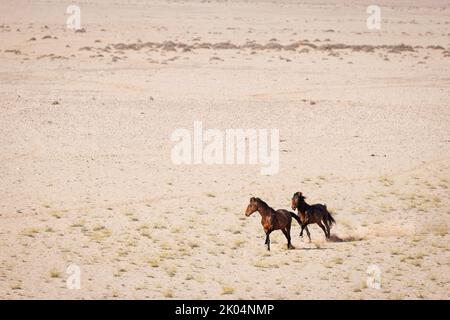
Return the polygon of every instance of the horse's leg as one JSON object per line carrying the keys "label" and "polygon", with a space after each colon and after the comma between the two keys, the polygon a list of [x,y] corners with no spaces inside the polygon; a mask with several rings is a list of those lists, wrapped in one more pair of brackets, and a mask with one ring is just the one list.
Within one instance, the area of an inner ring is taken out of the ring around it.
{"label": "horse's leg", "polygon": [[301,231],[299,235],[301,237],[303,237],[303,232],[305,228],[306,225],[302,224],[301,227]]}
{"label": "horse's leg", "polygon": [[290,242],[286,228],[283,229],[281,229],[281,230],[285,236],[288,242],[287,246],[289,250]]}
{"label": "horse's leg", "polygon": [[308,239],[309,237],[309,242],[311,242],[311,236],[308,228],[306,224],[305,227],[307,233]]}
{"label": "horse's leg", "polygon": [[282,231],[286,238],[288,242],[287,244],[287,248],[289,249],[293,248],[292,243],[291,245],[290,229],[290,224],[286,226],[284,230],[283,228]]}
{"label": "horse's leg", "polygon": [[286,226],[286,230],[288,237],[288,249],[294,249],[294,247],[291,242],[291,237],[290,233],[291,227],[291,223],[290,223]]}
{"label": "horse's leg", "polygon": [[272,231],[270,228],[267,232],[266,230],[266,243],[265,243],[267,246],[268,251],[270,251],[270,234]]}
{"label": "horse's leg", "polygon": [[326,229],[322,223],[323,222],[319,221],[317,223],[319,226],[324,232],[326,239],[328,239],[328,237]]}
{"label": "horse's leg", "polygon": [[324,219],[323,221],[326,228],[327,234],[327,239],[329,239],[331,235],[330,234],[330,226],[328,220]]}

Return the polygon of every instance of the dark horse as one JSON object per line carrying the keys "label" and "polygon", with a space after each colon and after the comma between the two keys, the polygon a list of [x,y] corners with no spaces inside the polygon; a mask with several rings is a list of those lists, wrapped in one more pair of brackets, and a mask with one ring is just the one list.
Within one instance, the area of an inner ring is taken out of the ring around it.
{"label": "dark horse", "polygon": [[245,214],[248,217],[253,213],[257,211],[261,214],[261,223],[263,227],[266,234],[266,239],[265,243],[267,246],[267,248],[270,252],[270,233],[275,230],[281,230],[285,236],[288,242],[287,247],[289,250],[294,248],[291,243],[291,238],[290,233],[292,218],[294,218],[301,226],[300,218],[294,213],[287,210],[280,209],[276,211],[268,205],[262,200],[258,198],[252,197],[247,207]]}
{"label": "dark horse", "polygon": [[322,230],[324,231],[326,239],[330,239],[330,229],[332,225],[336,223],[334,219],[330,213],[327,209],[326,205],[322,204],[318,204],[310,205],[305,202],[304,197],[301,192],[295,192],[292,198],[292,204],[291,206],[293,210],[298,209],[298,213],[300,218],[301,229],[300,236],[303,237],[303,231],[305,228],[310,242],[311,242],[311,238],[310,233],[307,226],[308,224],[317,223]]}

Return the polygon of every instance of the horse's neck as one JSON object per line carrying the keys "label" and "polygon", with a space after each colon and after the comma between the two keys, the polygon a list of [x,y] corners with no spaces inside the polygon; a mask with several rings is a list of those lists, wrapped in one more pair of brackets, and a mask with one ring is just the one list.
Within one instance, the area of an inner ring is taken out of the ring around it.
{"label": "horse's neck", "polygon": [[274,209],[268,206],[267,207],[259,206],[258,208],[258,212],[259,212],[262,218],[270,217],[275,211]]}
{"label": "horse's neck", "polygon": [[298,210],[302,212],[304,212],[309,209],[310,206],[304,201],[298,204]]}

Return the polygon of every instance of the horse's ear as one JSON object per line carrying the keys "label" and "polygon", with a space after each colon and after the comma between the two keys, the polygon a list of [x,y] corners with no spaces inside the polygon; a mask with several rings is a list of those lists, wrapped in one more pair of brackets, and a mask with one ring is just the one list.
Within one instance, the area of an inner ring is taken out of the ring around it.
{"label": "horse's ear", "polygon": [[250,202],[254,202],[256,200],[255,197],[251,197],[250,200]]}

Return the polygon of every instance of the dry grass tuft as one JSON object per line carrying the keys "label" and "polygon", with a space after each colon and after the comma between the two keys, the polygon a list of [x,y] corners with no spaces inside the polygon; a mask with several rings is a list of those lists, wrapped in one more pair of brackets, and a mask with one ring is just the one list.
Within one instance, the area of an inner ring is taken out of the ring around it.
{"label": "dry grass tuft", "polygon": [[39,232],[39,229],[35,228],[28,228],[23,230],[22,229],[21,235],[34,238],[36,234],[40,233]]}
{"label": "dry grass tuft", "polygon": [[173,298],[174,296],[173,291],[170,289],[166,289],[163,293],[164,297],[167,298]]}
{"label": "dry grass tuft", "polygon": [[222,295],[226,295],[233,294],[235,290],[233,290],[235,289],[229,286],[225,286],[223,287],[222,288]]}
{"label": "dry grass tuft", "polygon": [[55,268],[54,268],[52,269],[51,269],[49,273],[50,273],[50,277],[53,278],[60,278],[61,276],[61,272],[59,271]]}

